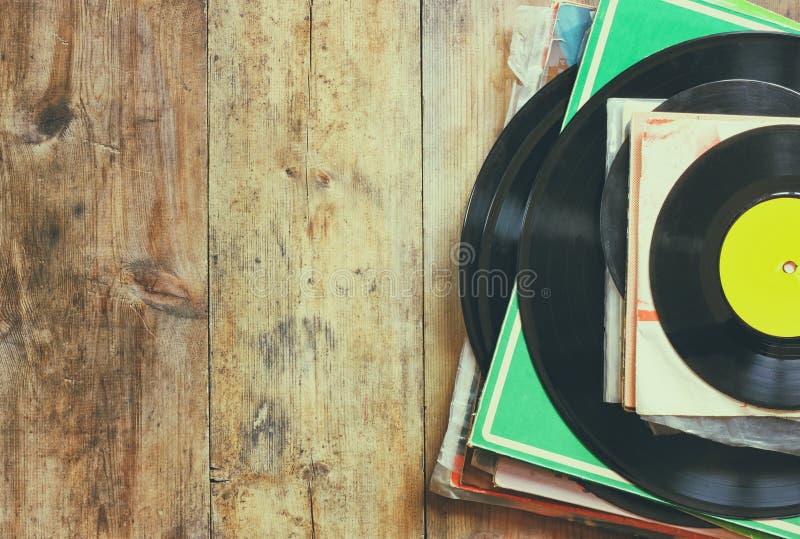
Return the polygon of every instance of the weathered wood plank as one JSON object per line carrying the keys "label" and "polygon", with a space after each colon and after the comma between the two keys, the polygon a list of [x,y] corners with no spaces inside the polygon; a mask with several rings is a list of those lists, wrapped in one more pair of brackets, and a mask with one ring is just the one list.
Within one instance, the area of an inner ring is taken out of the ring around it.
{"label": "weathered wood plank", "polygon": [[207,533],[209,504],[207,426],[206,99],[204,6],[200,1],[74,2],[3,1],[0,7],[0,247],[0,460],[3,484],[0,490],[0,535],[7,537],[110,537],[197,536]]}
{"label": "weathered wood plank", "polygon": [[423,533],[422,315],[420,286],[414,285],[422,270],[419,9],[415,5],[397,0],[379,5],[370,1],[293,1],[282,3],[216,0],[209,5],[210,33],[211,346],[212,356],[211,450],[214,480],[212,495],[214,534],[225,537],[302,537],[318,534],[331,537],[418,536]]}

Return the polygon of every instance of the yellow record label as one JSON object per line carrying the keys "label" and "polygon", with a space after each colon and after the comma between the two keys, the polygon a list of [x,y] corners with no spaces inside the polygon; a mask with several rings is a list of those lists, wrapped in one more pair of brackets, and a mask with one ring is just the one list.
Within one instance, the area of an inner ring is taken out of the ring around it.
{"label": "yellow record label", "polygon": [[733,311],[748,325],[765,334],[777,337],[800,337],[800,230],[800,198],[780,197],[759,203],[742,214],[734,223],[725,237],[720,255],[719,271],[723,291]]}

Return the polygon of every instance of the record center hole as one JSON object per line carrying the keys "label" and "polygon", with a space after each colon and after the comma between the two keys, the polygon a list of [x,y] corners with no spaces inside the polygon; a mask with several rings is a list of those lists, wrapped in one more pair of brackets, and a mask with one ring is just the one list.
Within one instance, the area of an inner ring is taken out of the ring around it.
{"label": "record center hole", "polygon": [[783,264],[783,272],[790,275],[793,274],[797,271],[798,267],[796,263],[793,261],[788,261]]}

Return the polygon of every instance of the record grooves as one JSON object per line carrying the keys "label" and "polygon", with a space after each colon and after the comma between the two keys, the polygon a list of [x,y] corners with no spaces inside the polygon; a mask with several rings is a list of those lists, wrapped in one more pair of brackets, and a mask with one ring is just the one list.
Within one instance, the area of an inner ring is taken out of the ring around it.
{"label": "record grooves", "polygon": [[613,97],[663,98],[712,81],[735,79],[757,80],[777,84],[795,91],[800,90],[800,36],[765,33],[734,33],[695,40],[662,51],[631,67],[600,90],[580,110],[564,130],[541,169],[528,202],[519,253],[519,270],[536,271],[536,286],[551,289],[549,297],[520,295],[519,304],[524,336],[538,376],[559,413],[578,438],[605,464],[644,490],[674,504],[695,510],[733,518],[774,518],[800,515],[800,458],[762,450],[728,446],[689,435],[677,435],[655,438],[639,417],[615,405],[603,404],[603,321],[605,261],[600,237],[599,216],[605,168],[606,100]]}
{"label": "record grooves", "polygon": [[[793,117],[800,117],[800,93],[772,83],[749,80],[724,80],[703,84],[678,93],[653,110],[660,112]],[[618,290],[624,297],[626,289],[627,246],[628,228],[628,184],[630,168],[630,141],[627,136],[613,161],[603,188],[600,215],[600,231],[607,267]]]}
{"label": "record grooves", "polygon": [[[557,137],[563,120],[567,104],[575,79],[577,68],[572,67],[555,78],[532,97],[509,122],[490,151],[476,179],[465,214],[458,254],[459,272],[459,287],[464,320],[471,347],[479,366],[484,373],[488,370],[510,294],[516,269],[516,252],[524,207],[535,173]],[[506,286],[491,289],[493,271],[501,271]]]}
{"label": "record grooves", "polygon": [[[569,97],[575,81],[576,68],[572,68],[554,79],[540,91],[535,106],[544,113],[538,123],[532,124],[530,132],[512,159],[503,175],[486,217],[483,237],[478,250],[478,274],[487,277],[478,280],[477,297],[480,331],[491,345],[492,353],[498,340],[515,279],[517,266],[517,254],[524,215],[525,205],[537,173],[559,135],[564,118]],[[503,282],[497,280],[498,275]]]}
{"label": "record grooves", "polygon": [[[741,401],[766,408],[796,410],[800,408],[800,338],[769,335],[752,328],[736,314],[726,298],[720,278],[720,252],[727,232],[740,215],[762,202],[773,199],[800,196],[800,126],[779,125],[751,130],[723,141],[700,157],[678,180],[663,205],[657,220],[651,248],[650,272],[653,297],[662,327],[674,348],[692,370],[710,385]],[[779,269],[787,257],[770,260],[769,256],[757,256],[758,245],[752,245],[744,255],[759,257],[758,265],[763,265],[765,278],[786,281],[783,290],[790,294],[800,286],[796,276],[785,274]],[[763,231],[764,236],[787,234],[788,252],[796,254],[796,229],[782,230],[778,228]],[[754,294],[766,295],[763,284],[754,279],[746,283]],[[775,310],[781,298],[771,298]],[[797,318],[797,313],[792,309],[785,315]]]}

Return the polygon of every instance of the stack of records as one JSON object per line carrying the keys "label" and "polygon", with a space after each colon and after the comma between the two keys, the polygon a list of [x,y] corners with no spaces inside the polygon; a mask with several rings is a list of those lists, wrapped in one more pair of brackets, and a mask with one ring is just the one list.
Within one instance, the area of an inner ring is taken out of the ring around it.
{"label": "stack of records", "polygon": [[478,176],[466,213],[459,253],[461,297],[467,337],[451,410],[451,422],[433,478],[433,490],[449,496],[493,503],[650,534],[695,537],[800,537],[800,204],[800,25],[742,0],[602,0],[597,9],[572,2],[525,8],[509,62],[520,81],[513,95],[509,119]]}

